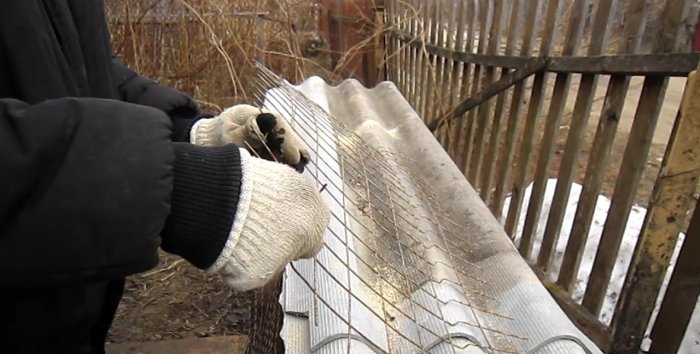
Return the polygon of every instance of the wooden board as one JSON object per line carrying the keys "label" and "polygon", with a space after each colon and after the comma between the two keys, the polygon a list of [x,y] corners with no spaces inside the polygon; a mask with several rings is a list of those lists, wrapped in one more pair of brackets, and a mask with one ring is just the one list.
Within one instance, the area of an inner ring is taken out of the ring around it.
{"label": "wooden board", "polygon": [[106,344],[106,354],[161,354],[165,353],[172,354],[244,354],[248,340],[248,336],[225,336],[221,337],[193,338],[175,340],[169,340],[157,342]]}

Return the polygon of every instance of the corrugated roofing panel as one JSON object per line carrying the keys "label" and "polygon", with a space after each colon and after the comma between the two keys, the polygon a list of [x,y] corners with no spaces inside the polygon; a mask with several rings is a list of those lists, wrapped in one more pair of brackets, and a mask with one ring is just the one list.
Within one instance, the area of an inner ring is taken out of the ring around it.
{"label": "corrugated roofing panel", "polygon": [[290,353],[450,353],[520,352],[551,353],[599,353],[596,347],[571,323],[517,252],[499,224],[393,84],[385,82],[370,91],[351,79],[334,88],[317,78],[310,78],[297,87],[279,81],[269,72],[263,75],[270,86],[279,86],[266,91],[265,105],[289,117],[295,129],[313,152],[312,160],[305,174],[319,185],[327,185],[322,193],[334,215],[326,235],[326,246],[315,259],[295,262],[287,268],[283,294],[280,300],[287,313],[282,335]]}

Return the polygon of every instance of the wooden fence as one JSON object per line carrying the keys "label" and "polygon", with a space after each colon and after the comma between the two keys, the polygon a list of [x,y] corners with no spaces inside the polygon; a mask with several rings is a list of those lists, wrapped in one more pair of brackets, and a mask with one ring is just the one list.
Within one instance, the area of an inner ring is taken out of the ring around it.
{"label": "wooden fence", "polygon": [[[700,81],[688,80],[682,109],[670,119],[673,127],[660,164],[649,160],[658,148],[653,142],[671,77],[685,77],[697,67],[699,55],[690,51],[697,16],[692,0],[598,0],[385,0],[386,76],[396,83],[476,189],[512,238],[521,235],[516,245],[569,316],[606,352],[638,354],[680,232],[686,230],[688,216],[692,210],[700,165]],[[651,353],[674,353],[677,349],[698,296],[700,261],[700,212],[696,211],[687,230],[688,234],[651,336]],[[647,211],[611,323],[598,320],[633,204],[645,204]],[[607,194],[611,202],[583,299],[578,303],[572,296],[599,194]],[[583,185],[558,275],[552,272],[553,260],[562,229],[572,186],[575,181]],[[534,252],[547,181],[556,177],[556,187],[538,252]],[[620,128],[624,105],[635,105],[628,128]],[[526,210],[522,231],[517,231],[521,212]],[[525,190],[531,184],[530,202],[525,205]],[[641,89],[630,89],[635,81]]]}

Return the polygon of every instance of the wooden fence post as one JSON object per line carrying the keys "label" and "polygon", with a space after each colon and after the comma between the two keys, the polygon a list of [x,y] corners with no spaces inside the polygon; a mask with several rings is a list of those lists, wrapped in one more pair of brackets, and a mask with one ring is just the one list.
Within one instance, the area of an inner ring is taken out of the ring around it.
{"label": "wooden fence post", "polygon": [[623,354],[638,353],[642,338],[655,305],[656,299],[677,240],[678,235],[682,230],[700,172],[700,81],[695,71],[690,75],[681,107],[661,169],[660,176],[655,186],[645,220],[613,320],[614,337],[613,352]]}
{"label": "wooden fence post", "polygon": [[691,318],[700,290],[700,258],[697,253],[700,248],[700,209],[697,204],[695,211],[687,231],[687,236],[680,252],[662,304],[651,334],[652,343],[649,354],[657,354],[676,353],[680,346]]}

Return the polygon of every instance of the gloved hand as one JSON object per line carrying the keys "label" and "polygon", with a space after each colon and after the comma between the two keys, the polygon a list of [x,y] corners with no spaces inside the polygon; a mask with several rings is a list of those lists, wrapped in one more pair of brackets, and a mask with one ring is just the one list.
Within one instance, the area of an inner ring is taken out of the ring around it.
{"label": "gloved hand", "polygon": [[236,290],[245,291],[262,286],[283,269],[289,262],[297,259],[313,257],[323,246],[323,236],[330,219],[330,211],[321,198],[319,191],[302,175],[285,165],[253,157],[242,149],[241,154],[241,164],[243,171],[240,196],[232,230],[224,248],[215,262],[207,271],[220,273],[229,285]]}
{"label": "gloved hand", "polygon": [[309,160],[309,152],[307,148],[285,120],[279,113],[244,104],[229,107],[215,118],[201,119],[195,123],[190,132],[190,142],[197,145],[206,146],[217,146],[229,144],[234,144],[247,149],[252,149],[251,153],[268,160],[275,160],[290,165],[301,173]]}

